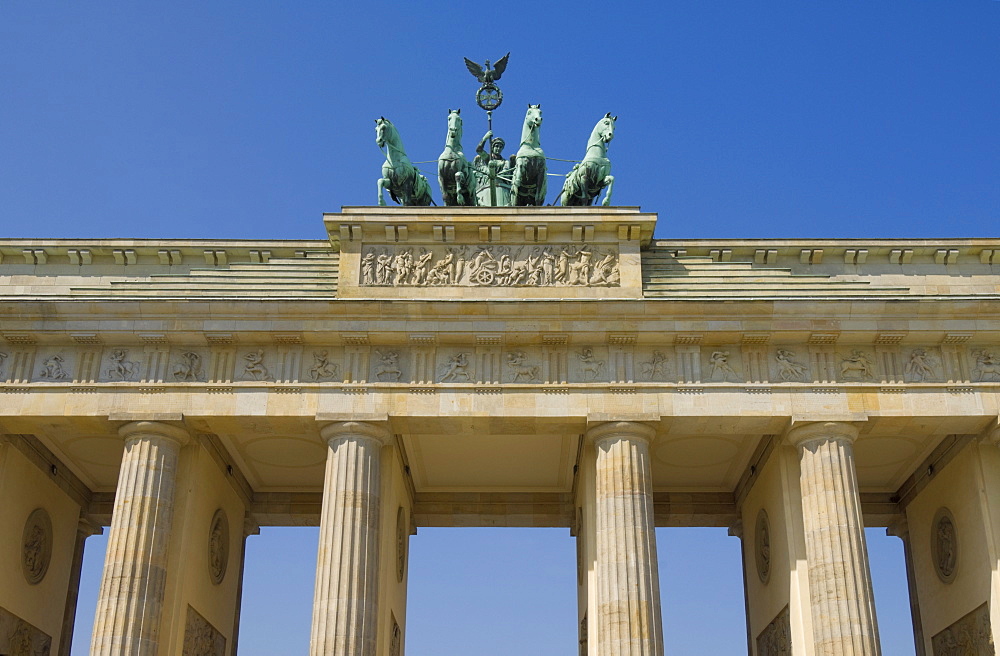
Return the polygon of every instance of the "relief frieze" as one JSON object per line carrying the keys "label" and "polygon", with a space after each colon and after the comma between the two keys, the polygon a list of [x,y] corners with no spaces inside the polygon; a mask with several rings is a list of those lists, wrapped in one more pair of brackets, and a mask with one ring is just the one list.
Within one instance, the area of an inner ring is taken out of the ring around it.
{"label": "relief frieze", "polygon": [[548,287],[569,286],[592,287],[620,287],[619,252],[615,246],[597,247],[582,245],[533,245],[425,246],[377,246],[364,249],[360,263],[360,284],[364,286],[417,287],[455,286],[464,287]]}
{"label": "relief frieze", "polygon": [[52,345],[36,350],[0,351],[0,384],[41,383],[47,386],[95,384],[182,385],[367,384],[398,385],[472,384],[539,385],[589,384],[743,385],[848,384],[890,385],[901,391],[912,385],[972,383],[1000,383],[1000,359],[992,348],[968,347],[957,353],[934,346],[885,347],[739,344],[718,345],[688,344],[639,345],[618,342],[503,345],[503,336],[497,335],[496,341],[445,345],[432,343],[320,345],[251,344],[192,347],[182,345],[149,347]]}

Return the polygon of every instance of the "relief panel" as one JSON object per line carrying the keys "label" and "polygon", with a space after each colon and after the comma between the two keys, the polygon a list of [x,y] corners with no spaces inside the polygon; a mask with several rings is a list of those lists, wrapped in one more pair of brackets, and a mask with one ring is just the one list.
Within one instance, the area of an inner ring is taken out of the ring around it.
{"label": "relief panel", "polygon": [[980,348],[973,349],[971,354],[973,362],[972,374],[971,378],[973,382],[1000,382],[1000,349],[992,348]]}
{"label": "relief panel", "polygon": [[983,604],[936,635],[932,639],[933,656],[995,656],[995,648],[993,640],[987,604]]}
{"label": "relief panel", "polygon": [[51,649],[52,638],[37,628],[0,606],[0,654],[7,656],[49,656]]}
{"label": "relief panel", "polygon": [[188,605],[185,629],[183,652],[184,656],[225,656],[226,638],[202,616],[190,606]]}
{"label": "relief panel", "polygon": [[786,606],[768,625],[756,638],[757,656],[792,656],[789,608]]}
{"label": "relief panel", "polygon": [[620,287],[619,254],[617,246],[597,247],[582,245],[559,245],[375,246],[363,248],[359,278],[361,286],[413,287],[547,287],[570,286],[593,287]]}
{"label": "relief panel", "polygon": [[141,349],[137,349],[122,347],[113,347],[104,349],[99,381],[104,382],[138,382],[142,380]]}
{"label": "relief panel", "polygon": [[673,351],[671,347],[664,346],[650,349],[637,348],[634,356],[638,372],[638,382],[673,382],[676,378],[675,361],[673,355]]}
{"label": "relief panel", "polygon": [[772,357],[771,380],[775,382],[809,382],[811,378],[808,360],[809,355],[807,350],[789,346],[774,349]]}
{"label": "relief panel", "polygon": [[569,382],[608,382],[609,378],[607,362],[609,356],[607,348],[586,345],[572,348],[569,355],[571,376]]}

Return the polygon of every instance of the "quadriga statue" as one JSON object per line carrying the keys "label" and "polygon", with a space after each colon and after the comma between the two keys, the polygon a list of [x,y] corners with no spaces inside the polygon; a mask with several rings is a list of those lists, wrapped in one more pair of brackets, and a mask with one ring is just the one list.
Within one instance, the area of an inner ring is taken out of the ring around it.
{"label": "quadriga statue", "polygon": [[529,105],[523,123],[520,146],[514,158],[515,163],[511,188],[511,206],[544,206],[547,187],[547,172],[545,156],[540,144],[540,128],[542,121],[540,105]]}
{"label": "quadriga statue", "polygon": [[560,196],[562,206],[591,206],[602,189],[607,189],[602,203],[603,207],[609,205],[613,188],[614,178],[610,175],[611,163],[607,155],[608,144],[613,139],[617,117],[607,113],[595,126],[588,141],[585,157],[567,175]]}
{"label": "quadriga statue", "polygon": [[465,158],[462,146],[463,124],[459,109],[455,110],[448,109],[448,128],[444,150],[438,158],[438,178],[443,201],[446,206],[476,206],[476,185],[475,172],[471,163]]}
{"label": "quadriga statue", "polygon": [[385,151],[386,160],[382,167],[382,176],[378,181],[378,206],[386,206],[383,190],[387,190],[394,201],[405,206],[428,206],[432,202],[429,183],[410,161],[405,152],[397,129],[388,119],[381,117],[376,120],[376,144]]}

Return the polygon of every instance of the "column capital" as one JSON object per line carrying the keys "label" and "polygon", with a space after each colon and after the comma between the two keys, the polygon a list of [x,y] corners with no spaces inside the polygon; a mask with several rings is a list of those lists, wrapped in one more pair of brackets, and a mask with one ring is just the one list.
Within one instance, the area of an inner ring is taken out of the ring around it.
{"label": "column capital", "polygon": [[737,537],[742,540],[744,537],[744,527],[743,523],[742,518],[737,518],[733,524],[728,527],[728,535],[732,537]]}
{"label": "column capital", "polygon": [[174,443],[179,448],[184,446],[192,440],[190,434],[183,428],[155,421],[134,421],[119,428],[118,433],[126,442],[144,438],[156,438]]}
{"label": "column capital", "polygon": [[908,520],[904,514],[890,523],[886,528],[886,535],[897,537],[903,540],[908,539],[909,533]]}
{"label": "column capital", "polygon": [[632,440],[638,440],[648,444],[655,435],[655,429],[648,424],[629,421],[611,421],[594,426],[588,429],[586,434],[588,441],[597,444],[604,441],[622,438]]}
{"label": "column capital", "polygon": [[320,435],[323,441],[328,444],[335,440],[350,437],[370,439],[383,447],[391,444],[391,434],[387,428],[380,424],[360,421],[344,421],[327,424],[320,429]]}
{"label": "column capital", "polygon": [[995,446],[1000,447],[1000,420],[999,418],[995,425],[985,433],[985,437],[984,441]]}
{"label": "column capital", "polygon": [[815,422],[794,427],[787,433],[786,438],[789,443],[798,447],[802,447],[812,442],[817,442],[829,440],[844,441],[852,444],[857,438],[859,434],[858,428],[847,422]]}
{"label": "column capital", "polygon": [[87,515],[82,515],[78,521],[77,535],[84,538],[94,535],[100,535],[104,533],[103,525],[102,526]]}

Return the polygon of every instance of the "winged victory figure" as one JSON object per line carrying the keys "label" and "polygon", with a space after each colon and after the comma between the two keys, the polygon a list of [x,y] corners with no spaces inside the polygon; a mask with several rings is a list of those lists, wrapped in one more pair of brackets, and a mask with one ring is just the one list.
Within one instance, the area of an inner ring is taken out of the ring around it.
{"label": "winged victory figure", "polygon": [[484,65],[482,66],[464,57],[466,66],[472,75],[482,84],[489,85],[500,79],[508,63],[509,53],[496,62],[495,66],[491,69],[489,60],[486,60]]}

